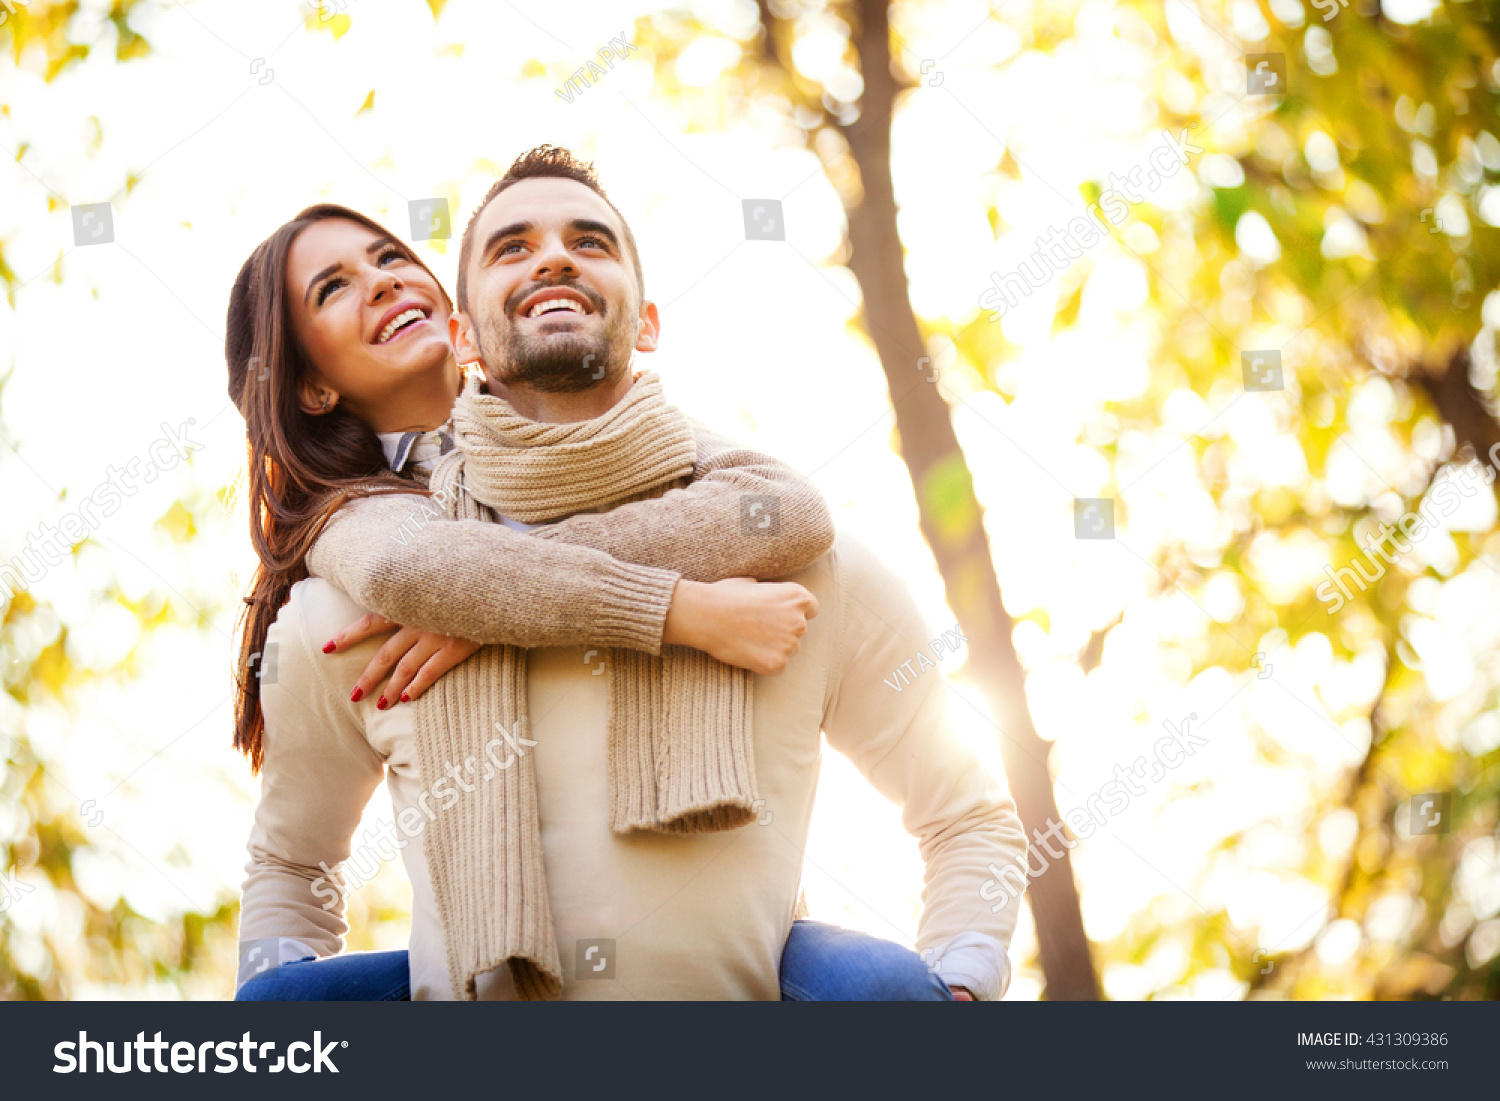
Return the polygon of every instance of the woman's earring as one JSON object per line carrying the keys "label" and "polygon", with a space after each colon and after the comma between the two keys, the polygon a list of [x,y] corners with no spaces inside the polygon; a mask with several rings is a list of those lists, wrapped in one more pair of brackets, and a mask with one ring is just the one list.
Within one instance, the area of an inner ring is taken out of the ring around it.
{"label": "woman's earring", "polygon": [[330,408],[330,403],[326,394],[322,396],[321,408],[324,413],[328,412]]}

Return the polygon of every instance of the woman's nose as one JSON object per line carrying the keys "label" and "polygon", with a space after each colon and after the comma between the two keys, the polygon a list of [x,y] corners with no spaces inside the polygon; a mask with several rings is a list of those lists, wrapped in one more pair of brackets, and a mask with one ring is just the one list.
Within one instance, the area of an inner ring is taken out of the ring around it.
{"label": "woman's nose", "polygon": [[398,294],[404,285],[398,276],[391,272],[382,270],[376,272],[371,282],[370,301],[378,301],[389,293],[390,295]]}

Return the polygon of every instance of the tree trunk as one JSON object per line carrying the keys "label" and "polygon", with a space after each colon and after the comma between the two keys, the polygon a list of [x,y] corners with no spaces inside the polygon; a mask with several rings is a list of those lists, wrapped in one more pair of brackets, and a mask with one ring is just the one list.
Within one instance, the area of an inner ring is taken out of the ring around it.
{"label": "tree trunk", "polygon": [[[1480,463],[1489,463],[1491,454],[1500,442],[1500,429],[1484,395],[1475,389],[1469,377],[1471,362],[1470,348],[1467,342],[1453,351],[1441,376],[1418,365],[1407,376],[1428,398],[1440,418],[1454,430],[1456,449],[1471,448]],[[1495,481],[1495,491],[1500,494],[1500,478]]]}
{"label": "tree trunk", "polygon": [[[1012,622],[1005,610],[970,472],[953,428],[949,407],[925,369],[923,340],[909,298],[890,167],[890,122],[898,89],[892,72],[886,0],[858,0],[858,48],[864,82],[860,121],[842,129],[860,172],[864,198],[847,214],[852,255],[849,265],[862,290],[866,327],[881,360],[895,412],[901,451],[917,498],[922,532],[936,559],[949,601],[969,642],[968,676],[982,693],[1000,728],[1002,754],[1018,811],[1029,832],[1059,819],[1048,763],[1049,746],[1037,736],[1026,703],[1023,672],[1012,644]],[[1068,851],[1055,861],[1037,849],[1037,865],[1047,867],[1029,888],[1048,1000],[1097,1000],[1100,992],[1084,930]]]}

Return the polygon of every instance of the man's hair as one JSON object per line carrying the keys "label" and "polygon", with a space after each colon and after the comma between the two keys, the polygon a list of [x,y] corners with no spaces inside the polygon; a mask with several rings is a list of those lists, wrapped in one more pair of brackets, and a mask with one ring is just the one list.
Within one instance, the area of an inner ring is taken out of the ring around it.
{"label": "man's hair", "polygon": [[502,192],[522,180],[538,178],[557,178],[573,180],[586,186],[606,202],[619,218],[623,228],[624,244],[632,262],[640,294],[644,297],[643,271],[636,242],[630,227],[624,216],[608,197],[600,184],[593,164],[580,159],[567,149],[544,144],[523,153],[515,159],[506,172],[489,190],[471,217],[462,238],[459,256],[456,295],[457,309],[468,314],[467,274],[477,222],[491,201]]}

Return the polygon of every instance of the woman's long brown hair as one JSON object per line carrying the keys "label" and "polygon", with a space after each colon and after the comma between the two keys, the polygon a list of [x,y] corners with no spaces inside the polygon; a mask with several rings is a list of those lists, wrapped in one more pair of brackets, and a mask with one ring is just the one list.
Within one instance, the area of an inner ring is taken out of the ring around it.
{"label": "woman's long brown hair", "polygon": [[379,438],[371,427],[340,405],[325,415],[309,415],[299,405],[299,382],[314,369],[296,337],[284,282],[287,255],[300,232],[330,217],[351,220],[392,241],[415,263],[427,266],[394,235],[368,217],[334,203],[309,206],[263,241],[242,266],[231,292],[226,329],[225,355],[229,370],[229,394],[246,420],[248,449],[248,497],[251,536],[259,561],[240,619],[234,746],[248,757],[254,775],[263,761],[264,718],[260,702],[260,675],[268,629],[287,600],[292,586],[308,576],[305,557],[333,513],[351,499],[383,493],[426,493],[420,482],[390,472]]}

